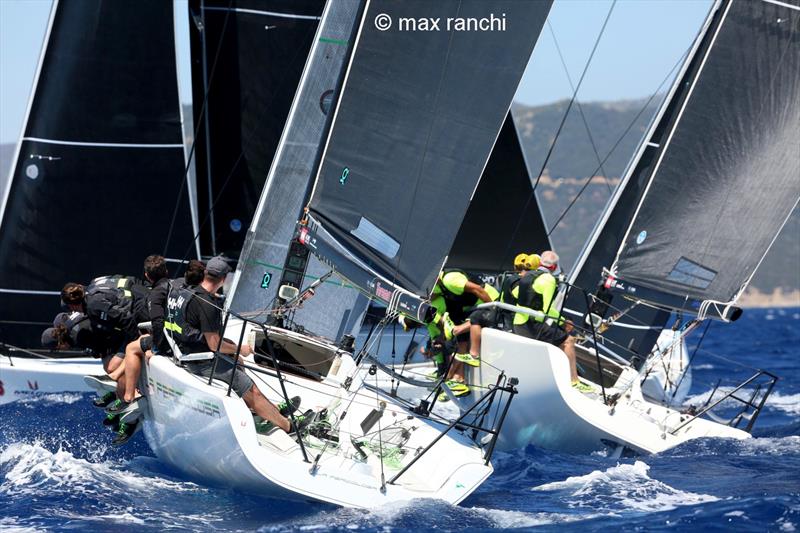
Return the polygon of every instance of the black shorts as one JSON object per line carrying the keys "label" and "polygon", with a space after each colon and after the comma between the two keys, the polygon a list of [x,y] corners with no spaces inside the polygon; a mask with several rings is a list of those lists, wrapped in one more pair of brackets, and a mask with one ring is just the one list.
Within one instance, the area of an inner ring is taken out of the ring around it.
{"label": "black shorts", "polygon": [[[253,387],[254,383],[250,377],[246,375],[243,367],[238,366],[233,379],[232,388],[240,398]],[[226,383],[230,383],[231,377],[233,373],[233,363],[225,357],[218,357],[217,364],[213,377]],[[207,378],[211,376],[211,372],[213,365],[213,360],[206,361],[190,362],[186,364],[186,369],[193,374],[202,376]]]}
{"label": "black shorts", "polygon": [[153,346],[153,340],[151,335],[144,335],[139,340],[139,344],[142,352],[147,352],[148,350],[152,350]]}
{"label": "black shorts", "polygon": [[549,343],[558,347],[565,342],[569,335],[565,330],[557,326],[553,326],[535,321],[531,318],[524,325],[514,325],[513,332],[519,335]]}
{"label": "black shorts", "polygon": [[121,352],[111,353],[104,356],[101,359],[104,368],[106,368],[111,360],[115,357],[122,359],[124,359],[125,353],[124,355],[124,351]]}
{"label": "black shorts", "polygon": [[483,327],[494,327],[496,324],[497,312],[497,308],[487,308],[485,309],[477,309],[470,314],[469,317],[470,323],[476,325]]}

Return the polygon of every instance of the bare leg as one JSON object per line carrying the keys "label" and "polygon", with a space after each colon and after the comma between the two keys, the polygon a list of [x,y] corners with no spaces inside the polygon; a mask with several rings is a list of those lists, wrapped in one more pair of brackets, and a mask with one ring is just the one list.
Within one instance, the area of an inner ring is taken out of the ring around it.
{"label": "bare leg", "polygon": [[270,401],[266,399],[257,387],[255,385],[242,397],[248,407],[250,407],[258,415],[284,430],[288,434],[291,430],[291,425],[289,420],[281,415],[279,411]]}
{"label": "bare leg", "polygon": [[476,324],[472,324],[470,328],[470,346],[469,353],[475,357],[480,357],[481,339],[481,335],[482,327]]}
{"label": "bare leg", "polygon": [[144,357],[139,340],[137,340],[128,344],[126,348],[125,360],[124,361],[126,370],[122,379],[123,385],[123,395],[122,399],[126,402],[132,402],[135,396],[136,384],[140,376],[142,361]]}
{"label": "bare leg", "polygon": [[577,371],[575,350],[574,346],[575,342],[573,337],[571,335],[562,343],[561,348],[564,352],[568,358],[570,367],[571,381],[573,383],[578,381],[578,376]]}
{"label": "bare leg", "polygon": [[[457,381],[464,382],[464,363],[461,362],[454,359],[452,359],[449,373],[447,378]],[[466,342],[459,342],[457,347],[458,353],[463,353],[467,350],[467,346]]]}
{"label": "bare leg", "polygon": [[109,375],[113,379],[116,381],[120,378],[124,371],[124,363],[123,358],[114,356],[109,359],[106,367],[104,369]]}

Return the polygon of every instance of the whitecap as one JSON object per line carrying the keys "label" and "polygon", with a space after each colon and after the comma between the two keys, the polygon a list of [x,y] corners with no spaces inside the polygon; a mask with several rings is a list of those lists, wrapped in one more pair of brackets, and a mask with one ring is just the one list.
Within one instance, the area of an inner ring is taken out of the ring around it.
{"label": "whitecap", "polygon": [[754,438],[737,441],[735,444],[738,449],[738,455],[747,456],[763,456],[767,455],[774,456],[781,456],[800,453],[800,436],[789,436],[776,438],[764,437]]}
{"label": "whitecap", "polygon": [[32,403],[44,406],[55,404],[73,404],[84,399],[83,393],[71,392],[63,392],[61,393],[44,393],[27,396],[27,395],[19,399],[18,402],[23,404]]}
{"label": "whitecap", "polygon": [[92,462],[75,457],[68,451],[61,449],[53,453],[38,443],[18,443],[9,444],[0,454],[0,467],[6,472],[3,481],[0,485],[0,492],[14,496],[25,495],[35,496],[39,494],[50,496],[58,493],[73,494],[100,494],[109,491],[133,491],[143,494],[153,494],[160,490],[181,491],[206,491],[193,483],[172,481],[167,479],[141,475],[137,473],[121,469],[121,465],[105,462]]}
{"label": "whitecap", "polygon": [[32,533],[41,531],[45,531],[45,529],[28,526],[21,526],[14,518],[8,517],[0,517],[0,530],[4,533]]}
{"label": "whitecap", "polygon": [[[790,394],[784,395],[778,392],[772,392],[768,398],[765,407],[779,410],[792,415],[800,415],[800,394]],[[716,401],[735,389],[732,387],[722,386],[715,389],[711,389],[688,397],[684,403],[687,405],[702,405],[706,404],[713,393],[712,401]],[[729,397],[719,404],[719,407],[727,407],[742,406],[741,402]],[[750,398],[753,394],[754,390],[745,388],[738,391],[737,396],[744,398]]]}
{"label": "whitecap", "polygon": [[582,476],[572,476],[563,481],[547,483],[533,488],[534,491],[547,491],[564,492],[568,494],[567,503],[570,507],[589,508],[596,510],[616,512],[634,511],[643,512],[653,512],[668,511],[681,506],[694,505],[717,501],[717,497],[710,495],[693,493],[676,489],[660,481],[650,478],[648,474],[650,467],[642,461],[637,461],[633,464],[619,464],[604,471],[594,471]]}

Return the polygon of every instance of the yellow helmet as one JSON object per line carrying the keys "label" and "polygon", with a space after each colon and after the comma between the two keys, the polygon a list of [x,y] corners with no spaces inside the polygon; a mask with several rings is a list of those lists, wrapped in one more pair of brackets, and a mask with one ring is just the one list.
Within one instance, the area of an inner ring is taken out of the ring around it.
{"label": "yellow helmet", "polygon": [[516,270],[520,270],[525,269],[525,265],[527,264],[528,260],[528,254],[520,253],[514,259],[513,265]]}
{"label": "yellow helmet", "polygon": [[528,254],[527,257],[527,261],[525,265],[525,270],[535,270],[540,267],[541,259],[538,254]]}

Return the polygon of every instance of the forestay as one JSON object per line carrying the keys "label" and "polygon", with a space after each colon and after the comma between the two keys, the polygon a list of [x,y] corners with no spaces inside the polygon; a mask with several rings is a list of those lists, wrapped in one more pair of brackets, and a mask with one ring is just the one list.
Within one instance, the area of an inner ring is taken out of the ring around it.
{"label": "forestay", "polygon": [[800,156],[796,142],[800,125],[800,60],[800,3],[760,0],[724,2],[721,25],[714,30],[710,48],[703,53],[698,75],[689,88],[687,98],[665,140],[645,192],[616,259],[616,271],[628,293],[637,293],[637,286],[652,289],[675,298],[670,305],[679,307],[681,298],[699,305],[702,301],[735,302],[800,198]]}
{"label": "forestay", "polygon": [[184,179],[185,158],[175,56],[172,3],[159,0],[144,0],[133,3],[87,0],[78,2],[54,2],[22,137],[0,209],[0,341],[38,347],[40,334],[59,309],[58,292],[66,281],[86,282],[98,274],[139,273],[146,255],[162,251],[169,257],[182,257],[191,246],[194,231],[187,194],[178,206],[169,248],[164,250],[166,236]]}
{"label": "forestay", "polygon": [[[404,1],[367,2],[355,50],[339,100],[310,203],[311,230],[321,227],[316,240],[339,243],[370,271],[420,296],[427,295],[450,249],[549,10],[551,2],[424,0]],[[492,15],[505,18],[504,28],[487,31],[457,31],[458,20],[487,19]]]}

